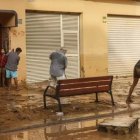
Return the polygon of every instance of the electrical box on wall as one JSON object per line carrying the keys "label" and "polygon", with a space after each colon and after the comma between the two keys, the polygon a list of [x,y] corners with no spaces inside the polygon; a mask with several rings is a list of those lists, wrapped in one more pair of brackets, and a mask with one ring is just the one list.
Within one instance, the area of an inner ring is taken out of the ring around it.
{"label": "electrical box on wall", "polygon": [[22,24],[22,19],[18,19],[18,24]]}

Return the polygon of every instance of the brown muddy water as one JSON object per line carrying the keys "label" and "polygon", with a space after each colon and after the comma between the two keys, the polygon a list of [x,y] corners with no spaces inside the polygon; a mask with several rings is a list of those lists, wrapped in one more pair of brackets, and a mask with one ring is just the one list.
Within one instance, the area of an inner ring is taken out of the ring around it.
{"label": "brown muddy water", "polygon": [[[0,135],[0,140],[125,140],[140,140],[140,129],[138,129],[129,134],[123,134],[125,135],[118,134],[114,134],[107,132],[101,132],[97,130],[97,127],[99,123],[103,121],[103,119],[97,119],[99,120],[94,120],[80,121],[72,123],[69,123],[54,125],[43,128],[30,130],[28,131],[24,131],[13,133]],[[133,113],[133,117],[138,117],[140,113],[137,112],[135,115]],[[124,116],[127,117],[129,116]],[[122,117],[124,117],[123,115]]]}

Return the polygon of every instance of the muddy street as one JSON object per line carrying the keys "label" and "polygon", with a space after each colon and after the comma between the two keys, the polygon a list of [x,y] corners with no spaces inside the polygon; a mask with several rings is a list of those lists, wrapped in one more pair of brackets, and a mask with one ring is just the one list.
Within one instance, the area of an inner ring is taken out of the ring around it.
{"label": "muddy street", "polygon": [[[47,97],[47,109],[43,109],[43,92],[46,86],[46,83],[40,83],[42,84],[31,85],[28,87],[23,86],[21,91],[17,91],[13,88],[10,92],[3,88],[0,89],[0,100],[1,104],[0,109],[0,133],[4,133],[13,132],[13,130],[25,130],[25,131],[27,132],[22,132],[12,136],[8,134],[7,137],[13,137],[11,140],[17,140],[13,138],[16,137],[24,137],[28,136],[27,140],[30,138],[29,133],[34,134],[32,133],[36,133],[39,135],[43,133],[43,135],[45,134],[43,129],[36,130],[30,131],[26,131],[28,129],[31,128],[31,129],[36,128],[47,126],[48,127],[44,129],[49,129],[51,129],[46,132],[49,132],[54,129],[49,127],[51,127],[57,122],[56,126],[60,123],[56,121],[60,120],[56,114],[58,110],[56,101],[55,101]],[[97,132],[96,127],[92,125],[91,126],[91,130],[87,130],[86,132],[78,132],[86,126],[82,125],[78,122],[81,121],[85,122],[86,118],[91,120],[87,124],[93,123],[97,118],[102,120],[105,117],[120,115],[124,116],[126,114],[131,117],[134,111],[138,115],[139,113],[140,101],[139,84],[136,88],[133,94],[133,101],[134,101],[131,105],[127,105],[125,102],[131,82],[132,78],[130,77],[124,77],[120,78],[115,78],[113,82],[113,94],[115,102],[115,107],[112,107],[110,97],[108,94],[99,94],[99,103],[95,103],[95,95],[78,96],[66,98],[62,98],[63,110],[64,114],[63,119],[65,123],[73,122],[74,123],[78,123],[78,129],[80,129],[76,134],[71,134],[74,133],[70,131],[70,135],[78,135],[74,139],[81,137],[80,134],[84,136],[85,135],[85,139],[91,139],[97,137],[97,139],[102,138],[104,140],[104,135],[109,138],[112,138],[108,135]],[[65,131],[64,134],[69,135]],[[115,135],[115,137],[112,139],[117,139]],[[7,140],[1,138],[0,140]],[[93,126],[96,128],[92,129]],[[61,139],[66,139],[62,137]],[[67,101],[67,104],[64,102]],[[71,136],[70,139],[73,139]],[[48,124],[52,126],[48,126],[49,125]],[[44,122],[45,119],[45,124]]]}

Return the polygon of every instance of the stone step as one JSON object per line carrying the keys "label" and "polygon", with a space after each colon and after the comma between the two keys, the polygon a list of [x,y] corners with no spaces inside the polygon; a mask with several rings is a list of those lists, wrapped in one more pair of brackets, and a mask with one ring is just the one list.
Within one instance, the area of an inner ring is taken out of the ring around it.
{"label": "stone step", "polygon": [[138,129],[138,118],[133,118],[127,117],[121,118],[123,117],[117,117],[119,118],[107,119],[105,120],[98,125],[98,130],[101,131],[112,133],[119,134],[127,134],[134,131],[134,130]]}

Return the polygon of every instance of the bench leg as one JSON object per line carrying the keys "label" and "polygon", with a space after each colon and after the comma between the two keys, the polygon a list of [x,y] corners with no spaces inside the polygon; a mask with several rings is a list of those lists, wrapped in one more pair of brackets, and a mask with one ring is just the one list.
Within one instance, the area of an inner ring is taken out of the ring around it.
{"label": "bench leg", "polygon": [[109,93],[111,96],[112,105],[114,106],[115,104],[114,103],[113,94],[112,96],[112,91],[109,92]]}
{"label": "bench leg", "polygon": [[46,98],[45,91],[43,97],[44,104],[44,108],[46,108]]}
{"label": "bench leg", "polygon": [[96,93],[96,98],[95,102],[98,102],[98,93]]}
{"label": "bench leg", "polygon": [[48,85],[44,92],[43,97],[44,104],[44,108],[46,108],[46,93],[49,87]]}
{"label": "bench leg", "polygon": [[57,99],[58,103],[59,111],[62,112],[62,108],[60,100],[60,98]]}

